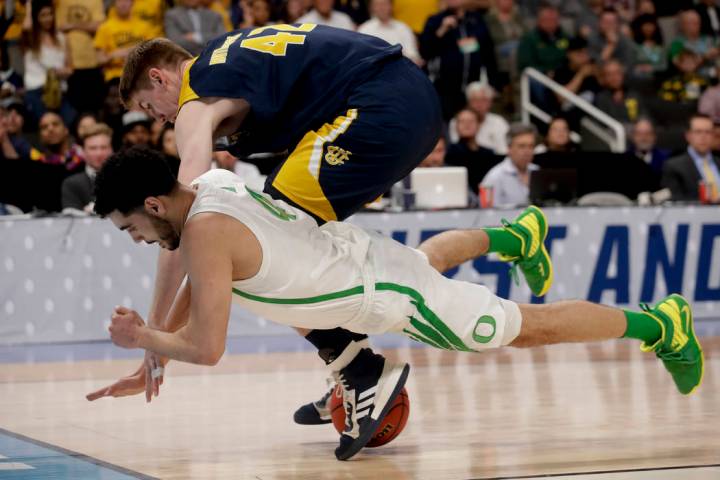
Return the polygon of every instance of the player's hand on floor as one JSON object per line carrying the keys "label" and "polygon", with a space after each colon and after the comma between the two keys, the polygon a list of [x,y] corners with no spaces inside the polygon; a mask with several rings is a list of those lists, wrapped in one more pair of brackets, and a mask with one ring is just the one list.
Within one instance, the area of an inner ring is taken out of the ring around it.
{"label": "player's hand on floor", "polygon": [[86,395],[86,400],[93,401],[103,397],[121,397],[135,395],[145,391],[146,380],[145,375],[146,370],[143,363],[137,371],[130,375],[122,378],[110,385],[90,393]]}
{"label": "player's hand on floor", "polygon": [[145,370],[145,387],[146,401],[150,402],[153,396],[157,397],[159,394],[159,387],[163,384],[164,376],[164,366],[168,361],[152,352],[146,350],[143,366]]}
{"label": "player's hand on floor", "polygon": [[139,348],[140,328],[146,324],[138,313],[122,306],[117,306],[111,317],[111,324],[109,328],[111,339],[115,345],[125,348]]}

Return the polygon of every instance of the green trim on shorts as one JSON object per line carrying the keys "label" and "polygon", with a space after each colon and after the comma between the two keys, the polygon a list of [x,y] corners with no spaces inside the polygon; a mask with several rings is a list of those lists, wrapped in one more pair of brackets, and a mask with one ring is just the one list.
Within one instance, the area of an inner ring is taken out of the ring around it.
{"label": "green trim on shorts", "polygon": [[[473,352],[477,351],[470,348],[426,305],[424,297],[418,292],[410,287],[386,282],[375,283],[375,291],[392,291],[410,297],[410,303],[415,306],[423,321],[409,315],[409,322],[415,331],[406,328],[402,331],[412,339],[441,349]],[[363,294],[365,289],[362,285],[353,288],[314,297],[298,298],[272,298],[258,296],[233,288],[233,293],[252,301],[274,304],[295,305],[318,303]]]}

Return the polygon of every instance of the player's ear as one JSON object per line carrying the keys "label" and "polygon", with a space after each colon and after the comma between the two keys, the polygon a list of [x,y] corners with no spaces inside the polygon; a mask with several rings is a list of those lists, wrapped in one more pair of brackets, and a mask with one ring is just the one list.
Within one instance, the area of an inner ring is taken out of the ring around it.
{"label": "player's ear", "polygon": [[153,67],[148,70],[148,75],[150,79],[152,85],[156,84],[161,85],[163,82],[163,77],[162,73],[160,69],[155,67]]}
{"label": "player's ear", "polygon": [[164,219],[166,215],[167,211],[166,207],[161,200],[157,197],[147,197],[144,202],[144,206],[146,213],[152,216]]}

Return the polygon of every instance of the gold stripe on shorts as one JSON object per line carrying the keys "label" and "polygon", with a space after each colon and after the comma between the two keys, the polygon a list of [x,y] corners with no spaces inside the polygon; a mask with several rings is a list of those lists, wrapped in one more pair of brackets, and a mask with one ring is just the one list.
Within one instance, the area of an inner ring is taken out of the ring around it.
{"label": "gold stripe on shorts", "polygon": [[351,109],[343,116],[337,117],[332,124],[325,124],[318,130],[307,133],[298,144],[277,173],[272,185],[280,192],[299,206],[326,221],[337,220],[337,216],[330,202],[326,197],[319,183],[320,170],[323,164],[322,157],[324,144],[333,142],[348,129],[357,116],[357,109]]}

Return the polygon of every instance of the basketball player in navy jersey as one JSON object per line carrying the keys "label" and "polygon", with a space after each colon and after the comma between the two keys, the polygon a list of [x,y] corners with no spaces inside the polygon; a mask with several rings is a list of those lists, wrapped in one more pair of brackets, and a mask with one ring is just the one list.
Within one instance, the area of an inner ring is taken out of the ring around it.
{"label": "basketball player in navy jersey", "polygon": [[[434,147],[442,129],[441,111],[436,93],[426,76],[411,62],[403,57],[400,49],[374,37],[312,24],[270,26],[235,31],[211,41],[197,58],[166,39],[155,39],[142,43],[129,54],[120,83],[121,98],[127,108],[139,108],[160,121],[175,123],[176,141],[181,162],[178,179],[186,185],[210,168],[213,146],[220,140],[232,154],[240,157],[259,152],[288,152],[287,158],[267,179],[264,192],[310,214],[319,223],[344,219],[388,191],[393,184],[408,175]],[[352,419],[358,396],[372,388],[388,389],[386,382],[404,382],[404,377],[382,373],[403,369],[404,365],[387,365],[383,357],[371,351],[366,336],[337,328],[330,330],[296,330],[314,345],[331,370],[344,365],[345,379],[356,397],[346,402],[347,415]],[[161,251],[154,296],[148,319],[150,326],[168,332],[178,327],[165,321],[184,275],[177,253]],[[145,391],[148,402],[162,382],[162,375],[151,375],[162,367],[163,360],[148,352],[143,366],[136,373],[93,395],[121,396]],[[518,263],[534,293],[542,296],[551,285],[551,271],[525,263],[519,257],[507,259]],[[302,406],[295,414],[295,421],[304,424],[329,423],[330,417],[326,403],[330,392],[319,401]],[[360,450],[359,439],[343,435],[336,453],[340,459]],[[400,383],[389,389],[400,392]]]}

